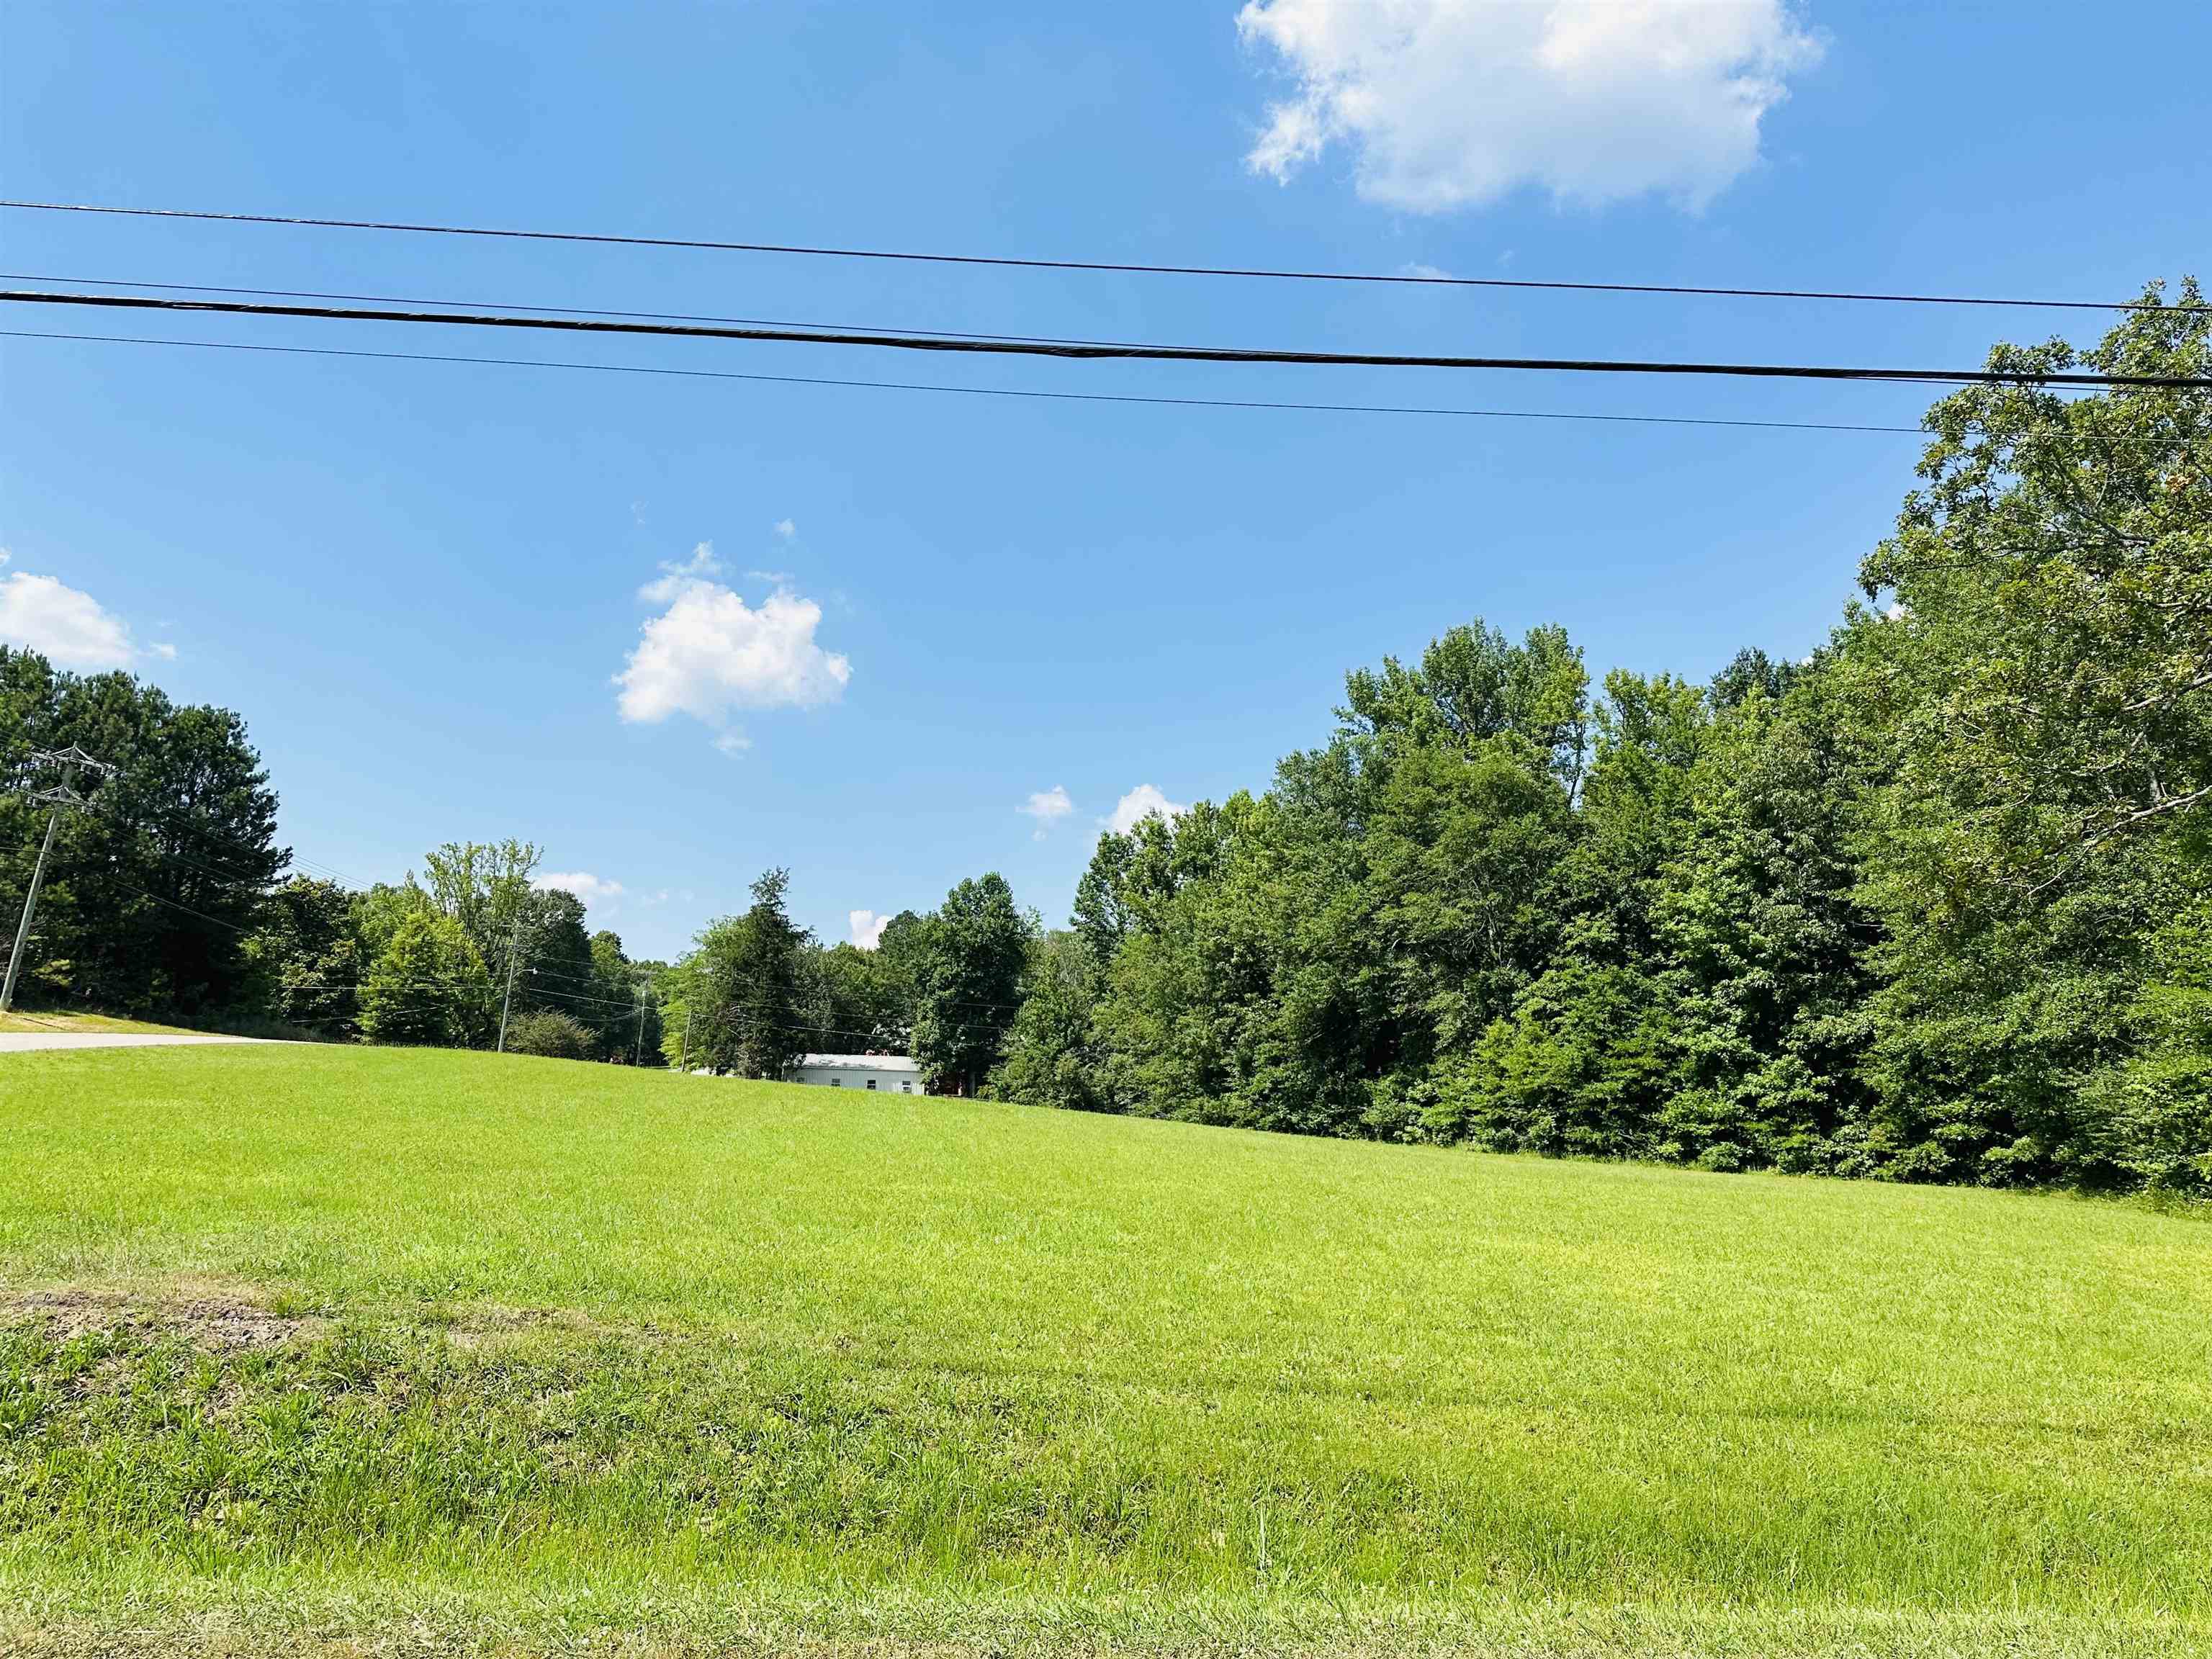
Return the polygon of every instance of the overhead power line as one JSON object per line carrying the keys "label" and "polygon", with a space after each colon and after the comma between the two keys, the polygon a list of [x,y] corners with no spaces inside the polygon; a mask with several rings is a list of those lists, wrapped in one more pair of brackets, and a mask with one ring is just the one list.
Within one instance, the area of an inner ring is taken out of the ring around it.
{"label": "overhead power line", "polygon": [[1442,273],[1382,273],[965,254],[680,237],[666,237],[295,216],[0,199],[0,208],[21,210],[392,233],[1013,269],[1437,288],[1751,299],[2102,311],[2157,309],[2144,301],[2109,301],[2021,297],[1462,276]]}
{"label": "overhead power line", "polygon": [[393,362],[518,368],[744,382],[1108,404],[1469,418],[1928,435],[1919,425],[1820,422],[1648,415],[1099,393],[696,369],[585,362],[398,352],[53,331],[0,330],[0,337],[175,347],[186,349]]}
{"label": "overhead power line", "polygon": [[162,298],[155,295],[0,289],[0,302],[65,305],[112,309],[558,331],[562,332],[846,346],[926,352],[1098,360],[1728,377],[1888,383],[2043,385],[2168,389],[2212,389],[2212,378],[2065,372],[1902,368],[1871,367],[1370,353],[1154,344],[1071,343],[969,337],[954,337],[400,309]]}
{"label": "overhead power line", "polygon": [[[1046,401],[1266,411],[1307,412],[1788,431],[1850,433],[1929,437],[1928,429],[1919,425],[1804,422],[1634,414],[1095,393],[828,377],[781,375],[586,362],[395,352],[54,331],[0,330],[0,338],[115,343],[272,355],[539,369]],[[2171,447],[2160,438],[2095,433],[2068,433],[2068,442],[2108,448]],[[334,872],[355,887],[367,884]],[[308,864],[295,854],[295,865]]]}
{"label": "overhead power line", "polygon": [[524,313],[868,333],[908,334],[942,337],[1039,342],[1073,344],[1139,344],[1143,343],[1058,336],[823,323],[702,313],[658,312],[603,307],[568,307],[309,290],[283,290],[246,287],[99,278],[33,273],[0,273],[0,282],[75,283],[94,288],[137,289],[160,291],[248,295],[267,298],[343,301],[381,305]]}
{"label": "overhead power line", "polygon": [[[1777,421],[1745,418],[1279,400],[1215,398],[1134,394],[1092,393],[830,377],[782,375],[586,362],[396,352],[55,331],[0,330],[0,338],[115,343],[286,356],[539,369],[1046,401],[1267,411],[1309,412],[1766,430],[1852,433],[1929,437],[1922,425]],[[2112,448],[2172,447],[2162,438],[2097,433],[2068,433],[2071,443]],[[356,887],[366,884],[353,878],[343,878]]]}

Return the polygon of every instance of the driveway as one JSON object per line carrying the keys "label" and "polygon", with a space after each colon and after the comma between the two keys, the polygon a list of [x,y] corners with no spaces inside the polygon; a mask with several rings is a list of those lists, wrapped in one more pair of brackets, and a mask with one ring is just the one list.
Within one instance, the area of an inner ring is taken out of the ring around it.
{"label": "driveway", "polygon": [[211,1034],[136,1034],[68,1032],[0,1032],[0,1054],[20,1051],[86,1048],[114,1048],[175,1045],[204,1045],[251,1043],[266,1040]]}

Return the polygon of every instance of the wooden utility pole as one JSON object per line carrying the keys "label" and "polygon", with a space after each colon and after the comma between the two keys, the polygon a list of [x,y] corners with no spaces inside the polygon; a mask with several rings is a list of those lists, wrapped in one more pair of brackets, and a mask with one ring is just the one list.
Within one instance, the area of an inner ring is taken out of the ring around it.
{"label": "wooden utility pole", "polygon": [[58,787],[31,794],[31,803],[49,805],[52,809],[27,892],[3,981],[0,980],[0,1014],[4,1014],[11,1005],[27,946],[37,900],[64,809],[86,809],[89,804],[73,787],[78,772],[82,768],[105,773],[116,769],[95,759],[74,744],[70,749],[58,751],[36,750],[30,757],[31,764],[58,765],[63,769],[63,781]]}
{"label": "wooden utility pole", "polygon": [[519,946],[524,915],[524,900],[526,896],[526,891],[523,897],[518,897],[515,919],[511,936],[505,993],[503,997],[499,1033],[495,1052],[503,1053],[519,955]]}

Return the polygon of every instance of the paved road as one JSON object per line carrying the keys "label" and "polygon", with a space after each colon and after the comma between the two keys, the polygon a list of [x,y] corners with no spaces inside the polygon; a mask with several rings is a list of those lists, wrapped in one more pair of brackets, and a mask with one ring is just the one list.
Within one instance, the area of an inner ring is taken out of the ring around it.
{"label": "paved road", "polygon": [[0,1032],[0,1054],[32,1050],[124,1048],[173,1045],[237,1044],[265,1041],[245,1037],[204,1034],[137,1034],[55,1031],[52,1032]]}

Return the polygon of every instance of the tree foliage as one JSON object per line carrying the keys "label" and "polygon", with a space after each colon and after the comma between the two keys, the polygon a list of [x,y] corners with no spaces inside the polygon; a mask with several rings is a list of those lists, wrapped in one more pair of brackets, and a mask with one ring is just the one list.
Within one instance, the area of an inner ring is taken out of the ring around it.
{"label": "tree foliage", "polygon": [[1011,889],[1002,877],[994,872],[957,883],[917,939],[913,1053],[930,1088],[939,1092],[975,1094],[1001,1058],[1005,1039],[1021,1000],[1023,975],[1036,924],[1016,908]]}
{"label": "tree foliage", "polygon": [[678,973],[689,1031],[689,1065],[752,1078],[781,1079],[807,1048],[800,1001],[802,964],[811,938],[791,921],[786,907],[788,871],[772,868],[751,884],[752,904],[742,915],[720,919],[704,930]]}
{"label": "tree foliage", "polygon": [[118,672],[82,678],[55,670],[38,654],[0,646],[0,915],[8,919],[0,949],[9,948],[47,822],[48,811],[27,799],[30,791],[60,782],[58,774],[30,768],[31,751],[78,746],[116,769],[77,781],[91,807],[62,814],[23,972],[23,991],[33,999],[73,1000],[110,1011],[207,1018],[236,1007],[247,995],[252,967],[245,943],[290,855],[276,841],[276,796],[239,715],[214,707],[175,705],[161,690]]}
{"label": "tree foliage", "polygon": [[[1742,650],[1706,686],[1615,671],[1593,700],[1579,652],[1559,629],[1534,629],[1518,644],[1478,622],[1448,630],[1418,659],[1352,672],[1331,740],[1281,762],[1273,789],[1103,837],[1078,888],[1070,932],[1036,959],[997,1085],[1013,1098],[1304,1131],[1902,1179],[2212,1188],[2212,401],[2196,386],[2063,397],[2037,386],[1974,386],[1934,408],[1922,485],[1861,573],[1867,599],[1807,661]],[[2151,298],[2094,349],[2000,347],[1991,365],[2034,374],[2085,366],[2140,377],[2205,378],[2211,323],[2192,284],[2172,307]]]}
{"label": "tree foliage", "polygon": [[482,956],[462,925],[451,916],[427,908],[406,916],[370,969],[360,992],[362,1034],[375,1042],[466,1048],[483,1045],[495,1024],[497,1010],[492,983]]}

